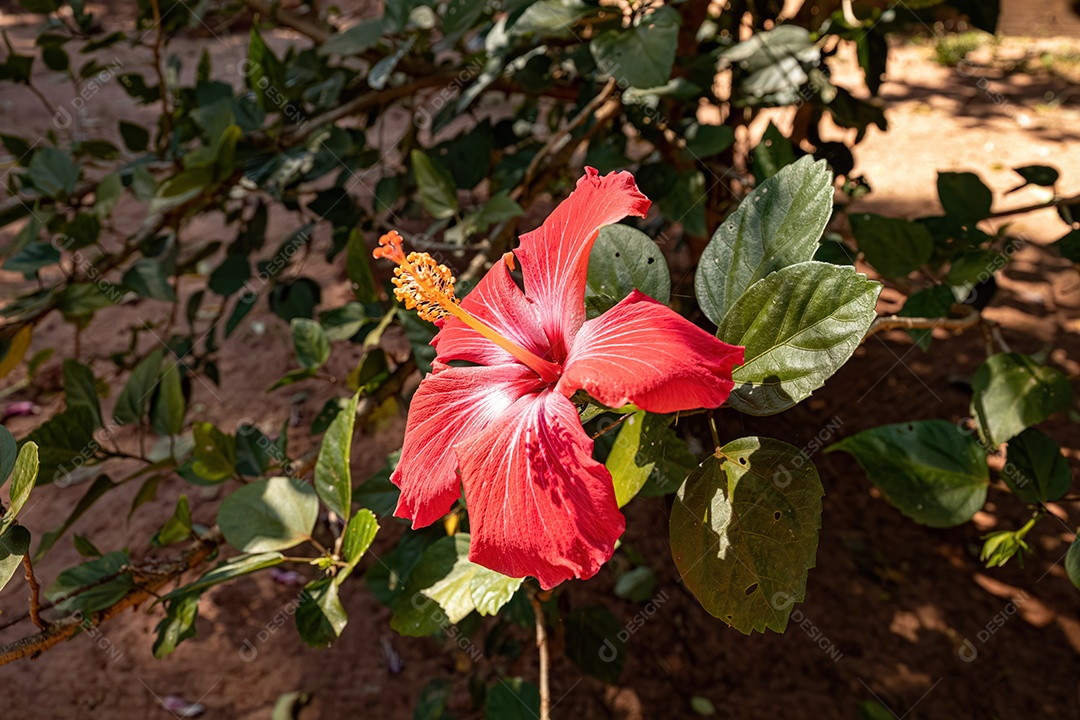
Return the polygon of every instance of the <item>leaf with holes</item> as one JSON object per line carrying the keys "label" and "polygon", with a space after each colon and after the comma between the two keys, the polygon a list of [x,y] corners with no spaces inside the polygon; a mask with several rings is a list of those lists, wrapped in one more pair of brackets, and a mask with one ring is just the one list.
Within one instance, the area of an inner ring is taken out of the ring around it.
{"label": "leaf with holes", "polygon": [[832,210],[832,179],[825,162],[806,157],[780,170],[750,193],[717,229],[702,255],[695,277],[695,289],[701,309],[713,323],[719,325],[734,303],[754,284],[772,272],[793,264],[811,260]]}
{"label": "leaf with holes", "polygon": [[670,299],[670,273],[663,255],[656,243],[643,232],[626,225],[618,224],[604,227],[600,231],[589,258],[585,299],[587,316],[593,319],[620,302],[635,288],[657,301],[667,305]]}
{"label": "leaf with holes", "polygon": [[680,18],[679,12],[670,7],[661,7],[640,18],[633,28],[608,30],[594,38],[589,46],[601,72],[635,88],[652,88],[664,85],[670,77],[677,49]]}
{"label": "leaf with holes", "polygon": [[747,437],[728,443],[690,475],[677,494],[669,522],[672,553],[683,581],[707,611],[745,634],[769,628],[781,633],[787,625],[792,606],[804,598],[808,570],[814,566],[821,518],[823,489],[816,469],[803,452],[784,442],[767,438]]}

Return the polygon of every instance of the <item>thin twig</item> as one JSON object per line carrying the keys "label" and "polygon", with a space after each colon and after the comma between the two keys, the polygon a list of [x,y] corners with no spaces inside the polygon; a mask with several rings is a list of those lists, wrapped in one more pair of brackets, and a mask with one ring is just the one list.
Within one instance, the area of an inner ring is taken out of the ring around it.
{"label": "thin twig", "polygon": [[127,609],[159,596],[157,591],[173,580],[206,561],[216,549],[221,538],[215,532],[187,550],[171,570],[153,578],[145,585],[134,588],[113,605],[88,615],[78,612],[51,623],[39,633],[0,647],[0,666],[28,657],[34,659],[59,643],[72,637],[85,628],[97,626]]}
{"label": "thin twig", "polygon": [[172,121],[170,105],[168,98],[168,88],[162,67],[162,51],[165,40],[165,30],[163,26],[159,3],[159,0],[151,0],[156,33],[155,39],[152,48],[154,59],[154,68],[159,84],[159,92],[162,108],[162,145],[167,148],[172,131]]}
{"label": "thin twig", "polygon": [[1049,201],[999,211],[991,213],[988,218],[997,218],[1004,217],[1031,212],[1044,209],[1056,207],[1060,205],[1072,205],[1080,203],[1080,195],[1075,195],[1070,197],[1056,197]]}
{"label": "thin twig", "polygon": [[33,571],[31,558],[29,553],[26,553],[23,558],[23,563],[25,570],[26,578],[31,590],[29,609],[29,614],[34,624],[41,630],[47,630],[48,625],[40,616],[41,607],[40,598],[40,586]]}
{"label": "thin twig", "polygon": [[540,709],[539,720],[550,720],[549,658],[546,632],[542,605],[535,593],[529,593],[530,600],[534,611],[536,626],[536,640],[539,656],[539,679]]}
{"label": "thin twig", "polygon": [[510,195],[512,199],[519,200],[528,188],[536,173],[544,157],[557,151],[559,143],[570,133],[589,119],[598,108],[605,103],[615,90],[616,82],[615,78],[610,78],[598,94],[568,123],[552,135],[541,149],[531,160],[523,176],[522,180]]}

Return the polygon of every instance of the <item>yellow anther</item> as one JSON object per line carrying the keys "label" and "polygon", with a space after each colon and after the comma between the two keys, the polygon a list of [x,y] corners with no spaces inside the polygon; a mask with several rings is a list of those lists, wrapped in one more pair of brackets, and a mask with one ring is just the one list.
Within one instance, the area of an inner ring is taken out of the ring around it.
{"label": "yellow anther", "polygon": [[[395,231],[391,231],[379,238],[379,247],[372,252],[376,259],[389,259],[397,264],[392,281],[395,287],[394,296],[409,309],[416,309],[421,318],[436,323],[453,316],[537,372],[546,382],[555,383],[561,374],[561,367],[536,355],[498,332],[490,326],[460,307],[454,293],[455,278],[449,268],[438,263],[427,253],[410,252],[406,257],[402,248],[403,238]],[[513,257],[509,252],[503,260],[513,269]]]}
{"label": "yellow anther", "polygon": [[405,304],[407,309],[416,309],[420,318],[433,322],[447,318],[451,311],[446,307],[449,302],[455,305],[459,303],[454,294],[455,278],[448,267],[438,263],[427,253],[411,252],[394,271],[395,277],[391,280],[395,286],[394,294],[397,299]]}

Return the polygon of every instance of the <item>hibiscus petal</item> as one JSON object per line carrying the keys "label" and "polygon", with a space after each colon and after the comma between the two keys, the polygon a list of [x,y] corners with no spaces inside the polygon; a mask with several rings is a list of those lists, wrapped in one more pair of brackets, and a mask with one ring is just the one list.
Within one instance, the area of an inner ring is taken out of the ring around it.
{"label": "hibiscus petal", "polygon": [[605,405],[616,408],[632,402],[643,410],[660,413],[721,406],[733,388],[732,368],[743,362],[744,347],[725,344],[668,308],[634,289],[628,297],[602,315],[585,323],[573,341],[557,390],[568,396],[580,388]]}
{"label": "hibiscus petal", "polygon": [[460,486],[456,471],[457,459],[452,449],[454,444],[481,431],[497,420],[522,396],[536,391],[540,384],[537,375],[522,364],[488,367],[448,367],[427,376],[421,383],[412,400],[400,461],[390,479],[402,490],[395,516],[413,520],[413,528],[425,527],[445,515],[460,495]]}
{"label": "hibiscus petal", "polygon": [[[502,335],[543,359],[549,359],[550,351],[536,311],[513,280],[505,262],[497,262],[485,275],[473,290],[462,300],[461,307]],[[432,343],[436,348],[439,361],[463,360],[483,365],[494,365],[520,362],[514,357],[455,317],[447,318]]]}
{"label": "hibiscus petal", "polygon": [[522,236],[517,254],[521,262],[527,298],[538,308],[543,328],[551,344],[556,361],[563,359],[570,340],[585,320],[584,299],[588,258],[600,228],[628,216],[645,216],[651,202],[638,190],[632,175],[626,172],[614,172],[601,177],[595,169],[586,167],[586,174],[578,181],[576,189],[561,203],[539,228]]}
{"label": "hibiscus petal", "polygon": [[536,576],[545,590],[573,577],[588,579],[611,557],[616,542],[625,528],[625,521],[617,506],[611,476],[605,467],[591,458],[592,441],[582,428],[574,405],[560,394],[547,390],[519,399],[495,425],[455,446],[461,469],[472,534],[469,560],[512,577]]}

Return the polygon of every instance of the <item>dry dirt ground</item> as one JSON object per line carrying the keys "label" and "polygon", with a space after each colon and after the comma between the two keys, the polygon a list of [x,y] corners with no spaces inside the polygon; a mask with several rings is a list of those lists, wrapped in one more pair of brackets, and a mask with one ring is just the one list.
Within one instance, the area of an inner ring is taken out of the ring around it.
{"label": "dry dirt ground", "polygon": [[[1026,511],[995,489],[977,523],[942,531],[916,526],[879,498],[849,456],[816,454],[815,459],[827,491],[817,566],[810,574],[807,596],[786,633],[745,637],[708,616],[679,584],[668,551],[665,502],[638,499],[628,509],[627,545],[643,555],[659,576],[657,612],[631,636],[621,684],[610,687],[581,674],[561,653],[556,635],[552,686],[555,717],[606,718],[694,717],[688,701],[695,694],[712,700],[721,718],[854,718],[859,702],[877,699],[901,718],[1078,718],[1077,656],[1080,651],[1080,598],[1059,564],[1080,515],[1077,503],[1062,504],[1036,529],[1027,566],[985,571],[977,557],[982,532],[1022,525]],[[328,652],[304,648],[288,616],[297,591],[259,575],[208,592],[200,605],[199,635],[159,662],[149,652],[161,610],[139,609],[36,659],[0,668],[5,718],[168,718],[158,699],[171,693],[204,704],[207,718],[266,718],[281,693],[305,690],[313,698],[303,717],[409,719],[419,690],[432,677],[458,682],[453,704],[466,716],[463,653],[428,640],[399,638],[389,630],[389,613],[357,582],[343,599],[351,620],[341,640]],[[871,133],[857,149],[858,168],[875,188],[860,208],[908,217],[935,211],[934,175],[937,170],[974,169],[994,188],[999,208],[1039,199],[1026,191],[1001,199],[1015,181],[1010,166],[1044,162],[1061,167],[1065,192],[1080,192],[1080,111],[1076,102],[1047,103],[1062,86],[1020,75],[981,86],[977,79],[934,64],[926,47],[894,47],[884,95],[891,131]],[[922,354],[902,334],[868,341],[845,368],[810,400],[778,418],[722,417],[725,436],[764,434],[802,445],[885,423],[935,417],[958,421],[968,414],[969,395],[963,385],[986,354],[978,332],[954,338],[940,335],[933,355]],[[1018,352],[1036,352],[1053,345],[1052,361],[1075,378],[1080,370],[1080,274],[1042,247],[1065,231],[1054,213],[1047,211],[1018,218],[1013,230],[1030,239],[1000,278],[1000,291],[987,315],[1002,324],[1005,340]],[[263,309],[253,312],[221,352],[222,387],[196,383],[197,416],[231,428],[245,416],[275,428],[293,411],[305,417],[289,443],[300,450],[311,443],[303,429],[333,391],[313,384],[290,408],[291,390],[264,392],[291,364],[286,325]],[[126,523],[133,487],[109,495],[74,528],[104,549],[130,548],[137,557],[183,491],[191,494],[196,522],[213,523],[217,498],[176,482]],[[83,338],[82,358],[96,358],[95,371],[110,379],[109,355],[132,324],[162,319],[151,303],[104,310]],[[10,429],[20,438],[59,405],[59,360],[72,354],[72,328],[53,317],[36,333],[33,349],[58,348],[42,375],[49,392],[34,397],[44,415],[11,420]],[[50,129],[50,118],[28,94],[6,88],[0,102],[0,127],[31,135]],[[38,490],[25,519],[35,536],[59,524],[86,486]],[[400,443],[405,423],[398,419],[376,436],[357,439],[353,453],[353,477],[367,478]],[[643,607],[613,598],[611,572],[605,569],[593,583],[571,586],[562,601],[565,609],[603,601],[628,624]],[[109,85],[87,103],[86,119],[110,135],[118,117],[139,117],[122,91]],[[221,68],[241,59],[246,38],[240,35],[178,43],[177,52],[190,59],[205,45]],[[342,268],[312,267],[329,305],[342,303],[348,292]],[[1045,427],[1067,450],[1074,470],[1080,462],[1080,432],[1065,419],[1055,419]],[[78,558],[66,540],[37,569],[46,582]],[[0,618],[25,611],[26,585],[13,581],[0,598]],[[341,375],[358,360],[356,351],[336,345],[330,371]],[[532,651],[500,672],[536,680]],[[391,675],[382,648],[385,638],[403,656],[404,670]],[[219,218],[207,217],[190,231],[210,238],[220,231]],[[40,81],[54,101],[63,102],[65,89],[43,74]],[[20,288],[9,274],[0,278],[0,300]],[[139,51],[121,50],[125,67],[147,62]],[[3,643],[30,631],[25,623],[0,634]],[[12,41],[25,46],[33,34],[14,26]],[[390,530],[372,550],[381,554],[396,531]],[[202,284],[191,278],[179,290],[187,296]]]}

